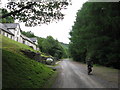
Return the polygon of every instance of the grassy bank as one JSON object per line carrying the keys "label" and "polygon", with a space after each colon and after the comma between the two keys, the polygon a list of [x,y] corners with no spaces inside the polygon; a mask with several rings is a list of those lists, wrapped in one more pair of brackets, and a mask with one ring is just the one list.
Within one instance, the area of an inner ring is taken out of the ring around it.
{"label": "grassy bank", "polygon": [[20,51],[22,49],[28,49],[36,52],[36,51],[29,47],[25,45],[12,40],[8,38],[3,36],[0,36],[0,38],[2,37],[2,48],[1,46],[2,52],[2,71],[3,69],[2,73],[3,77],[2,78],[2,82],[3,88],[38,88],[47,87],[45,86],[49,81],[50,83],[50,78],[54,76],[55,74],[55,72],[50,68],[49,68],[46,66],[42,64],[30,59],[23,55]]}

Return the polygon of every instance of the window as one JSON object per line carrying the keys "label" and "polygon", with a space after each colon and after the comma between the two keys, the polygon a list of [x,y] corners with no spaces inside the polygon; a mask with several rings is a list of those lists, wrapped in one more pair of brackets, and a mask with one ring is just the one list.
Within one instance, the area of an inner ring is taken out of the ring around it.
{"label": "window", "polygon": [[8,33],[7,36],[8,38]]}
{"label": "window", "polygon": [[5,32],[3,32],[3,35],[5,35]]}
{"label": "window", "polygon": [[17,40],[18,42],[18,38],[17,36]]}
{"label": "window", "polygon": [[11,38],[12,40],[12,36],[11,34]]}
{"label": "window", "polygon": [[23,44],[25,44],[25,41],[23,39]]}

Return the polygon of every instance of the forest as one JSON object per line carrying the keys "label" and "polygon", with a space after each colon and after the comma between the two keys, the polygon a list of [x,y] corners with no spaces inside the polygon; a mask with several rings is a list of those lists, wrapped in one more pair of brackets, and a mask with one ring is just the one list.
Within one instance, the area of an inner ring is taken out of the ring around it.
{"label": "forest", "polygon": [[83,6],[77,13],[76,22],[75,20],[74,24],[70,33],[70,41],[69,50],[71,55],[74,60],[85,63],[88,58],[90,58],[93,62],[95,64],[104,65],[102,66],[112,67],[120,69],[119,65],[120,63],[120,24],[120,3],[116,2],[112,3],[114,2],[87,2],[83,4]]}

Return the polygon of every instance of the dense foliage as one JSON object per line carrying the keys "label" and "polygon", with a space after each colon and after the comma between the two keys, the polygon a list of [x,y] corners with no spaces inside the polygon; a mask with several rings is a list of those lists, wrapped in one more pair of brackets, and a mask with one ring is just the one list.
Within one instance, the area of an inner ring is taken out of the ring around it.
{"label": "dense foliage", "polygon": [[56,40],[51,36],[47,36],[47,38],[38,38],[38,41],[39,47],[41,51],[50,55],[57,58],[58,59],[65,57],[67,57],[64,47],[62,47],[60,43],[59,44],[58,40]]}
{"label": "dense foliage", "polygon": [[[14,21],[13,17],[9,16],[5,18],[0,18],[0,23],[14,23]],[[3,14],[1,15],[6,14],[9,12],[5,9],[3,8],[1,9],[0,10],[0,14]]]}
{"label": "dense foliage", "polygon": [[24,32],[26,31],[22,31],[21,33],[26,36],[30,38],[35,37],[37,36],[33,35],[35,34],[30,31]]}
{"label": "dense foliage", "polygon": [[0,15],[0,18],[5,18],[11,16],[15,19],[16,19],[22,22],[25,22],[25,25],[28,26],[33,26],[40,25],[46,23],[48,24],[49,23],[53,21],[56,21],[64,18],[64,14],[61,11],[61,10],[67,8],[65,7],[69,5],[69,1],[67,0],[44,0],[36,1],[26,0],[20,1],[22,0],[18,0],[12,1],[14,0],[9,0],[9,2],[7,4],[7,8],[9,11],[10,12],[6,14],[5,12],[3,15]]}
{"label": "dense foliage", "polygon": [[36,37],[38,41],[38,47],[40,48],[41,52],[43,52],[54,57],[58,58],[58,59],[62,58],[66,58],[67,56],[67,50],[66,52],[67,49],[66,48],[62,46],[60,42],[57,41],[59,40],[55,40],[52,36],[48,36],[47,38],[43,38],[35,36],[34,33],[33,33],[30,31],[27,32],[23,31],[22,30],[22,34],[30,38],[32,37]]}
{"label": "dense foliage", "polygon": [[120,47],[119,49],[120,43],[120,24],[119,26],[120,18],[120,12],[119,7],[120,9],[120,4],[116,2],[98,2],[88,2],[83,5],[82,9],[78,11],[76,20],[73,27],[72,26],[72,30],[70,33],[71,37],[70,40],[71,40],[69,48],[70,48],[70,52],[73,58],[78,61],[84,62],[89,58],[91,58],[95,64],[99,64],[112,67],[119,68],[120,58]]}
{"label": "dense foliage", "polygon": [[69,44],[68,44],[61,42],[60,43],[63,48],[65,52],[64,56],[62,57],[66,58],[69,58],[70,57],[69,50]]}

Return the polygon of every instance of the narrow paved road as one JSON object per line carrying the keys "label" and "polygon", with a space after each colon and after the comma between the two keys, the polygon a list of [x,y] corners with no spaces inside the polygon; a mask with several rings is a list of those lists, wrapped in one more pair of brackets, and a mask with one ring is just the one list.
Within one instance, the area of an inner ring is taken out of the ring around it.
{"label": "narrow paved road", "polygon": [[118,88],[118,84],[116,83],[112,83],[105,80],[99,77],[93,73],[93,75],[87,75],[87,70],[86,65],[78,63],[73,61],[67,60],[63,60],[60,64],[60,66],[58,66],[59,74],[57,79],[55,83],[52,88]]}

